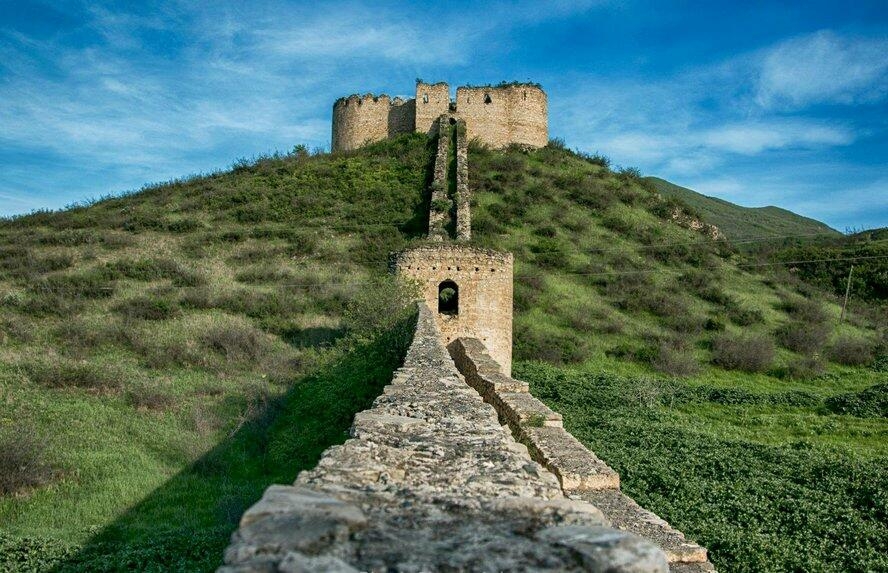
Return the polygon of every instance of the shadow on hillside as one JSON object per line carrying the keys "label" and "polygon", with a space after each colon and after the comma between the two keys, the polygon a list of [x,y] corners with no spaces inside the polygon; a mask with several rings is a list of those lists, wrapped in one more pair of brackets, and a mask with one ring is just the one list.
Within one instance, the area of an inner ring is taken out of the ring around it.
{"label": "shadow on hillside", "polygon": [[235,433],[149,495],[88,541],[83,548],[54,565],[53,572],[138,570],[142,571],[211,571],[220,565],[223,551],[243,512],[260,497],[266,487],[274,483],[291,483],[299,471],[315,466],[324,449],[344,441],[355,413],[368,408],[402,362],[412,330],[409,319],[374,341],[359,346],[336,361],[301,379],[283,396],[269,404],[263,411],[238,429]]}

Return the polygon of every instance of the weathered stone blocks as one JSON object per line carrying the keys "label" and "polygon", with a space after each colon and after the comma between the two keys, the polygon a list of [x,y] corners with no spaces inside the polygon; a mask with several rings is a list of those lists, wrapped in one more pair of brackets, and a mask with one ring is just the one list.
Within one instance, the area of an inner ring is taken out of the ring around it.
{"label": "weathered stone blocks", "polygon": [[295,486],[274,486],[246,514],[225,555],[224,572],[352,572],[523,571],[546,572],[566,571],[661,572],[666,557],[650,542],[607,527],[608,521],[594,504],[565,496],[554,476],[536,463],[499,423],[494,409],[463,381],[441,342],[432,313],[423,307],[404,367],[397,372],[390,387],[376,399],[372,408],[356,416],[350,440],[327,450],[316,468],[299,474]]}

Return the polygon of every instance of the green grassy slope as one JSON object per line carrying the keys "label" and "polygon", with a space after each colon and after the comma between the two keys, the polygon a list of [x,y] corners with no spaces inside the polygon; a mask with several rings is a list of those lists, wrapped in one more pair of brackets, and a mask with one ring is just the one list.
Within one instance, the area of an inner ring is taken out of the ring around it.
{"label": "green grassy slope", "polygon": [[[63,570],[213,570],[240,514],[269,483],[287,481],[314,462],[325,447],[343,439],[353,413],[366,406],[399,362],[410,317],[384,305],[404,299],[385,275],[388,252],[421,243],[427,209],[424,193],[433,146],[415,134],[341,155],[289,155],[240,164],[232,171],[170,184],[61,213],[35,215],[0,224],[0,465],[24,436],[33,443],[31,485],[0,497],[0,569],[39,569],[54,561]],[[672,207],[631,171],[621,174],[555,146],[533,152],[470,150],[474,243],[516,253],[515,368],[542,398],[563,411],[570,429],[622,472],[626,490],[712,548],[714,561],[726,570],[778,570],[799,567],[799,548],[816,536],[818,545],[803,552],[814,569],[841,570],[853,559],[877,569],[885,535],[887,428],[880,386],[884,334],[863,314],[839,326],[835,300],[787,276],[757,273],[734,249],[672,222]],[[617,393],[620,416],[610,416],[596,393]],[[781,519],[781,506],[817,507],[809,524],[798,512]],[[832,559],[852,536],[862,548],[843,561]],[[830,481],[799,478],[817,473],[824,459],[833,463]],[[738,347],[745,362],[726,361]],[[693,509],[705,495],[705,512]],[[732,520],[741,503],[743,520]]]}
{"label": "green grassy slope", "polygon": [[665,197],[674,197],[683,201],[699,214],[703,220],[716,226],[731,240],[756,239],[764,237],[804,236],[840,236],[839,232],[820,222],[774,206],[749,208],[740,206],[718,198],[707,196],[656,177],[644,178],[660,193]]}

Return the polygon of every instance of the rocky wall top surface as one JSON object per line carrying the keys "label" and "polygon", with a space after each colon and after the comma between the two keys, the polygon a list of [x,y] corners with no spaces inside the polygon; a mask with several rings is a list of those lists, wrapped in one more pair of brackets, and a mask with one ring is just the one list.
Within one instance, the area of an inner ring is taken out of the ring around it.
{"label": "rocky wall top surface", "polygon": [[555,476],[531,459],[525,447],[514,440],[509,430],[499,424],[495,410],[462,379],[441,342],[431,312],[422,304],[416,333],[403,367],[370,409],[356,415],[351,439],[326,451],[315,469],[300,473],[294,486],[272,486],[258,503],[247,511],[225,554],[224,573],[255,571],[380,572],[461,571],[565,571],[668,572],[664,553],[646,540],[608,527],[608,521],[593,504],[565,497]]}

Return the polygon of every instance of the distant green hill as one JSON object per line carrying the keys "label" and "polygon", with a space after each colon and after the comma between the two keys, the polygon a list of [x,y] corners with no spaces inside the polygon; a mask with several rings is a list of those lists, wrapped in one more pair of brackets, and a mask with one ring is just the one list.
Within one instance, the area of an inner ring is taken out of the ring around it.
{"label": "distant green hill", "polygon": [[722,231],[727,238],[735,242],[763,237],[778,237],[808,235],[824,235],[830,237],[841,236],[839,232],[823,223],[775,206],[759,207],[743,207],[718,198],[707,196],[656,177],[646,177],[645,180],[651,183],[657,191],[665,197],[678,198],[698,212],[705,222],[715,225]]}

